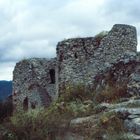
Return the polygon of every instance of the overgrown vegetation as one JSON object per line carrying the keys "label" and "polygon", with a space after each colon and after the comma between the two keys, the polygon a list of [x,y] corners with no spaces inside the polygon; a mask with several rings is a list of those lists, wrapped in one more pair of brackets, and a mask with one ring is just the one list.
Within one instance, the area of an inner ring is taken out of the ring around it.
{"label": "overgrown vegetation", "polygon": [[37,109],[35,110],[31,110],[27,112],[20,112],[16,113],[11,117],[10,122],[6,124],[6,126],[12,133],[14,137],[14,139],[21,140],[44,140],[46,139],[48,134],[46,114],[46,110],[44,109]]}
{"label": "overgrown vegetation", "polygon": [[[127,132],[123,125],[123,120],[121,119],[120,118],[118,114],[114,112],[102,112],[99,117],[97,123],[96,121],[96,125],[94,124],[92,128],[89,128],[89,130],[88,134],[86,138],[86,140],[132,140],[132,138],[131,137],[127,135]],[[87,127],[86,125],[85,127]],[[82,133],[84,133],[83,131]]]}
{"label": "overgrown vegetation", "polygon": [[[104,113],[104,110],[97,110],[96,106],[98,105],[96,102],[96,105],[93,101],[95,93],[93,91],[87,90],[85,86],[81,85],[79,85],[74,88],[70,86],[66,89],[65,93],[60,96],[57,101],[52,104],[49,108],[45,109],[41,108],[42,109],[38,109],[30,110],[27,112],[22,111],[17,113],[14,113],[12,117],[10,117],[9,121],[4,122],[2,127],[1,125],[0,130],[0,139],[5,140],[55,140],[54,135],[59,131],[63,131],[69,128],[70,121],[78,117],[83,117],[87,116],[100,114],[99,120],[94,130],[90,134],[87,140],[98,140],[104,137],[109,138],[106,140],[128,140],[128,139],[125,134],[125,136],[124,137],[125,130],[122,125],[122,121],[117,114],[112,113]],[[125,91],[124,89],[120,87],[116,89],[114,88],[116,87],[108,87],[98,96],[96,96],[96,101],[97,99],[98,103],[105,102],[114,102],[125,95]]]}
{"label": "overgrown vegetation", "polygon": [[103,102],[114,103],[119,102],[121,98],[128,97],[127,90],[125,85],[121,86],[111,85],[113,86],[106,86],[104,90],[102,90],[102,92],[98,94],[96,94],[95,99],[95,101],[99,103]]}
{"label": "overgrown vegetation", "polygon": [[103,31],[99,33],[95,36],[95,38],[98,44],[99,45],[102,39],[108,35],[108,31]]}
{"label": "overgrown vegetation", "polygon": [[67,85],[67,87],[63,90],[65,91],[61,91],[60,96],[58,100],[61,101],[65,101],[67,102],[79,100],[83,101],[81,100],[91,99],[92,95],[91,96],[91,91],[87,89],[87,87],[83,84],[82,83],[75,86],[73,85]]}
{"label": "overgrown vegetation", "polygon": [[10,99],[6,99],[5,101],[1,101],[0,104],[0,122],[1,122],[6,118],[12,115],[13,110],[12,99],[8,98]]}

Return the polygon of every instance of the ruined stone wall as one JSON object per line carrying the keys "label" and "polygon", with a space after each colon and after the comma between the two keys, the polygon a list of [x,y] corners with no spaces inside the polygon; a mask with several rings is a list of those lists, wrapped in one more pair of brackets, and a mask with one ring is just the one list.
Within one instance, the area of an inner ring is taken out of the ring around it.
{"label": "ruined stone wall", "polygon": [[[13,75],[14,75],[13,80],[13,102],[16,108],[18,106],[24,108],[32,108],[42,106],[48,106],[51,102],[53,100],[64,90],[69,86],[74,86],[77,84],[82,84],[86,85],[90,88],[96,88],[96,79],[98,75],[102,75],[108,71],[116,64],[122,62],[125,64],[135,60],[138,62],[140,58],[138,53],[136,52],[137,40],[136,28],[132,26],[128,25],[117,24],[106,34],[100,34],[94,37],[82,38],[78,38],[68,39],[58,43],[57,48],[57,58],[51,59],[50,60],[46,59],[33,58],[33,59],[22,60],[21,62],[17,63]],[[128,83],[133,86],[134,80],[130,80],[133,81]]]}
{"label": "ruined stone wall", "polygon": [[23,60],[16,64],[16,66],[13,73],[14,77],[13,78],[13,103],[16,109],[17,108],[27,109],[30,108],[34,108],[42,106],[47,106],[55,99],[56,93],[55,79],[55,75],[56,59],[50,59],[52,60],[37,58],[33,58],[31,59],[27,59]]}
{"label": "ruined stone wall", "polygon": [[78,38],[65,40],[61,42],[58,43],[57,48],[57,60],[58,74],[57,85],[58,89],[58,93],[65,89],[67,86],[76,84],[83,83],[86,85],[90,85],[94,84],[94,77],[99,73],[105,71],[110,68],[113,64],[118,62],[122,60],[126,62],[136,57],[136,53],[137,39],[136,28],[132,26],[119,24],[115,24],[111,30],[108,34],[108,35],[99,40],[95,37],[87,38]]}

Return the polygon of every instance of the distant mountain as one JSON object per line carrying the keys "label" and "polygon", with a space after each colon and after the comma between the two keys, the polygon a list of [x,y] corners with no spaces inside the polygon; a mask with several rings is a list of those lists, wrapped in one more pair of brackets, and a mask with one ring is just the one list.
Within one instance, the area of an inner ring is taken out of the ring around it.
{"label": "distant mountain", "polygon": [[12,81],[0,81],[0,100],[3,100],[7,98],[8,96],[12,94]]}

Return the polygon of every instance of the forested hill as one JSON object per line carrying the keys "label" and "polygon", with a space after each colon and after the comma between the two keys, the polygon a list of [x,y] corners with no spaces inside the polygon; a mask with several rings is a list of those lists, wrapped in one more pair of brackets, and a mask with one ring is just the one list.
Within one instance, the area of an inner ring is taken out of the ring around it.
{"label": "forested hill", "polygon": [[4,100],[7,96],[12,94],[12,81],[0,81],[0,100]]}

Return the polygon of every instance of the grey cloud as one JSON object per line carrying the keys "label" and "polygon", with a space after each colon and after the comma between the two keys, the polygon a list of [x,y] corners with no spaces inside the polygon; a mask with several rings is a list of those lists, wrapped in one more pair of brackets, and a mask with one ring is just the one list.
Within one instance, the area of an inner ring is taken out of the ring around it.
{"label": "grey cloud", "polygon": [[135,22],[139,22],[140,7],[139,9],[140,1],[138,0],[129,1],[127,0],[106,0],[105,4],[103,8],[104,12],[104,14],[110,16],[112,18],[113,16],[115,20],[115,17],[118,21],[118,19],[123,21],[125,22],[129,22],[133,23]]}
{"label": "grey cloud", "polygon": [[38,40],[34,41],[25,41],[21,42],[18,46],[14,46],[10,47],[5,50],[2,50],[6,53],[2,54],[1,55],[0,60],[4,62],[4,61],[9,62],[19,61],[20,60],[24,58],[37,57],[49,57],[47,58],[55,57],[55,47],[51,46],[48,42],[47,40]]}
{"label": "grey cloud", "polygon": [[5,80],[3,79],[8,80],[12,80],[12,76],[14,65],[15,67],[15,62],[11,62],[5,63],[1,62],[0,65],[0,80]]}
{"label": "grey cloud", "polygon": [[13,0],[13,4],[10,0],[0,0],[0,17],[1,21],[0,26],[0,67],[2,67],[1,71],[8,68],[8,70],[5,74],[11,79],[12,75],[9,69],[13,68],[15,63],[20,60],[24,58],[35,57],[54,57],[56,54],[55,50],[57,42],[66,38],[88,36],[93,36],[97,33],[103,30],[109,30],[113,24],[117,23],[121,23],[132,24],[136,26],[138,30],[139,40],[140,38],[140,22],[139,18],[140,8],[139,9],[140,1],[138,0],[129,1],[127,0],[101,0],[97,1],[89,0],[60,0],[62,1],[54,0],[25,0],[21,1]]}

